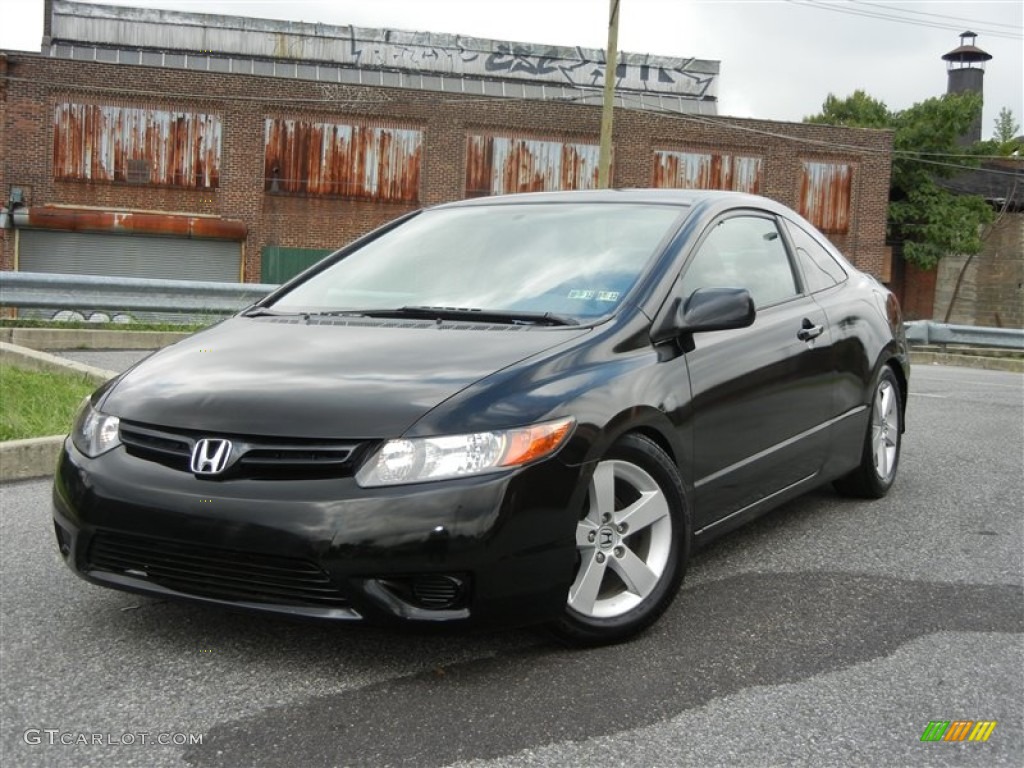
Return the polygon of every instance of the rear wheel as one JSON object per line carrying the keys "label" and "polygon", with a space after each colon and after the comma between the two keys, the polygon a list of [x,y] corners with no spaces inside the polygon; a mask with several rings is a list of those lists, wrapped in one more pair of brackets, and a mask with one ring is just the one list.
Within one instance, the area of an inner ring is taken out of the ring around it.
{"label": "rear wheel", "polygon": [[900,388],[893,370],[887,366],[882,369],[875,389],[871,409],[871,415],[863,449],[861,463],[855,470],[835,482],[836,489],[845,495],[863,498],[880,498],[886,495],[895,480],[900,456],[903,413]]}
{"label": "rear wheel", "polygon": [[564,614],[551,628],[560,638],[575,644],[594,645],[622,641],[645,629],[663,613],[678,591],[688,558],[690,530],[680,478],[672,461],[656,444],[641,435],[633,434],[623,437],[597,465],[590,481],[583,517],[578,522],[576,532],[577,563]]}

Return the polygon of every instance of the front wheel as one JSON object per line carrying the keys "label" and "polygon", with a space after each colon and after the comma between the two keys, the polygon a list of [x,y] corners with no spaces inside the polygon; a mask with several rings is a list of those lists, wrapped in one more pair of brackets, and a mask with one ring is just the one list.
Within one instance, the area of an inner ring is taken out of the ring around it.
{"label": "front wheel", "polygon": [[881,370],[871,405],[871,415],[862,451],[861,463],[857,468],[834,483],[838,491],[844,495],[865,498],[881,498],[887,494],[895,479],[900,456],[903,413],[900,388],[893,370],[887,366]]}
{"label": "front wheel", "polygon": [[645,629],[663,613],[679,590],[689,553],[690,524],[679,474],[673,462],[654,442],[638,434],[629,434],[616,443],[596,467],[590,482],[583,515],[576,528],[577,561],[574,580],[569,590],[564,614],[551,628],[558,637],[575,645],[595,645],[622,641]]}

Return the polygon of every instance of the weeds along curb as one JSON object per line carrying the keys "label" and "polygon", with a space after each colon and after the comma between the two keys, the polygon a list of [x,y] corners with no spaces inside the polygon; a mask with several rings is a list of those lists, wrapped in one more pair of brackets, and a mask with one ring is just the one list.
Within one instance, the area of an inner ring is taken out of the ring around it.
{"label": "weeds along curb", "polygon": [[927,365],[932,364],[990,370],[995,370],[1024,373],[1024,359],[978,355],[979,354],[962,354],[925,351],[916,351],[911,347],[910,357],[912,365]]}
{"label": "weeds along curb", "polygon": [[[0,482],[52,476],[60,448],[64,439],[63,435],[48,436],[0,442]],[[9,365],[29,370],[76,374],[80,375],[98,385],[117,375],[117,372],[110,371],[13,344],[0,341],[0,365]]]}
{"label": "weeds along curb", "polygon": [[0,364],[10,365],[29,370],[80,375],[98,386],[118,374],[118,373],[64,358],[34,349],[4,342],[0,342]]}
{"label": "weeds along curb", "polygon": [[105,349],[132,350],[158,349],[176,342],[188,336],[191,332],[97,330],[87,329],[62,329],[6,327],[0,329],[0,341],[38,350]]}

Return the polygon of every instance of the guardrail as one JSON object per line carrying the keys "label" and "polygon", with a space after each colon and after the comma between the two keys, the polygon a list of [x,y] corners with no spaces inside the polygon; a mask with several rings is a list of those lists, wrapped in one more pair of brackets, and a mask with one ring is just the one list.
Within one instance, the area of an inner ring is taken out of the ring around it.
{"label": "guardrail", "polygon": [[[279,286],[270,284],[228,283],[5,271],[0,271],[0,306],[32,309],[140,311],[191,314],[226,314],[235,312],[264,297]],[[913,321],[905,324],[907,339],[911,344],[953,344],[996,347],[1006,349],[1024,349],[1024,330],[940,324],[932,321]]]}
{"label": "guardrail", "polygon": [[264,297],[278,286],[266,284],[211,282],[4,271],[0,271],[0,306],[30,309],[35,308],[70,310],[99,310],[185,313],[198,314],[227,314],[235,312]]}
{"label": "guardrail", "polygon": [[944,324],[931,321],[911,321],[904,324],[907,340],[912,344],[952,344],[972,346],[986,346],[999,348],[1024,350],[1024,330]]}

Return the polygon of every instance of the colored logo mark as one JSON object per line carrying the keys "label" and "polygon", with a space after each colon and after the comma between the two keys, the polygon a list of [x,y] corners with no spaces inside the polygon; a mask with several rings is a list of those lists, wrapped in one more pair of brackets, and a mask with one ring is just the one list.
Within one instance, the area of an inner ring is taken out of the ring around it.
{"label": "colored logo mark", "polygon": [[919,739],[923,741],[947,741],[951,742],[970,741],[987,741],[997,725],[997,721],[975,721],[964,720],[960,721],[930,721]]}

